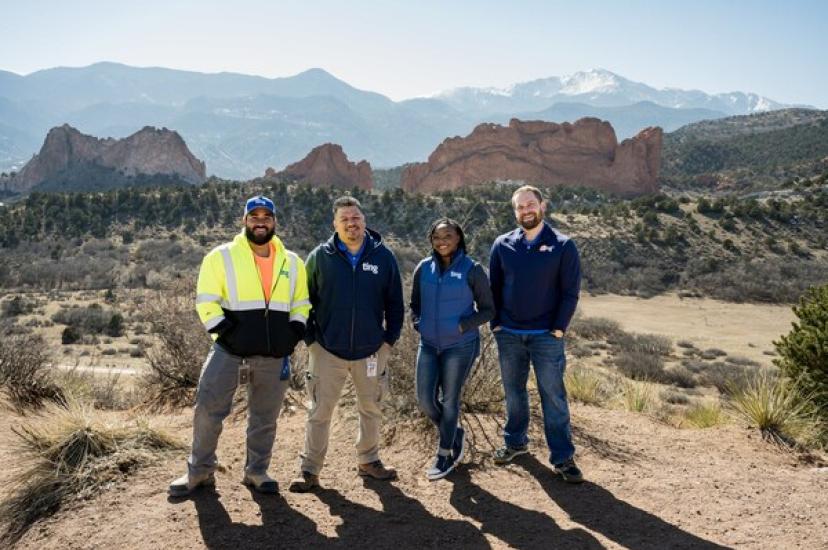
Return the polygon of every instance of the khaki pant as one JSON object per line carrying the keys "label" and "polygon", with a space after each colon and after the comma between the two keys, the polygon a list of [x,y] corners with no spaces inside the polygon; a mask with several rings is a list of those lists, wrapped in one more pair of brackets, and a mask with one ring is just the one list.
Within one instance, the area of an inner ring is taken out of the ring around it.
{"label": "khaki pant", "polygon": [[391,346],[383,345],[377,353],[377,376],[368,376],[367,358],[351,361],[339,358],[326,350],[316,342],[309,347],[309,372],[307,387],[311,403],[307,421],[304,450],[301,455],[301,470],[318,475],[323,466],[328,446],[330,425],[333,412],[341,396],[343,386],[349,373],[356,389],[359,418],[359,430],[356,441],[357,460],[361,464],[369,463],[379,459],[379,444],[382,415],[380,404],[388,388],[388,374],[387,365]]}
{"label": "khaki pant", "polygon": [[[198,385],[193,424],[193,445],[188,461],[190,476],[199,477],[215,470],[217,465],[216,449],[224,420],[231,411],[234,394],[238,384],[239,368],[243,358],[231,354],[219,345],[214,344],[203,366]],[[247,358],[251,378],[247,386],[248,404],[247,450],[245,472],[251,474],[265,474],[269,465],[280,411],[289,384],[289,380],[280,380],[282,358],[256,356]]]}

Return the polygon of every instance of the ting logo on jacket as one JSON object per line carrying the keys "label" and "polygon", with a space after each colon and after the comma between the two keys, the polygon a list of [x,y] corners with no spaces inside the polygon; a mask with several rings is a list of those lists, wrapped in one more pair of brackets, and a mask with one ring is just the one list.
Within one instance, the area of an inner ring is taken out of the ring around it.
{"label": "ting logo on jacket", "polygon": [[367,262],[364,262],[362,265],[363,271],[369,271],[376,275],[378,274],[378,266]]}
{"label": "ting logo on jacket", "polygon": [[449,276],[455,278],[462,280],[462,273],[454,271],[450,271]]}

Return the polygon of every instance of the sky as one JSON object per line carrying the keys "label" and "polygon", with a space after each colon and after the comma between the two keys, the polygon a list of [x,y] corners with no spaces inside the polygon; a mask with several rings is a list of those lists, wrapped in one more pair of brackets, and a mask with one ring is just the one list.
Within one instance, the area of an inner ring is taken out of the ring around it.
{"label": "sky", "polygon": [[228,71],[270,77],[289,76],[317,66],[358,88],[378,92],[396,100],[427,95],[458,86],[504,86],[518,82],[600,68],[652,86],[697,89],[710,93],[734,91],[754,92],[780,102],[806,104],[828,110],[828,3],[821,0],[755,1],[742,0],[652,1],[472,1],[454,0],[384,1],[144,0],[140,2],[0,0],[0,70],[23,74],[58,66],[84,66],[100,61],[210,72]]}

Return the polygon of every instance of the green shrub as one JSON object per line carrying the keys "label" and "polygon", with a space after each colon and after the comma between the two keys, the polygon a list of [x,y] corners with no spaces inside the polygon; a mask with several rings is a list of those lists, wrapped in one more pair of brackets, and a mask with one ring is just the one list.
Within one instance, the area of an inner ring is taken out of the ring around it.
{"label": "green shrub", "polygon": [[51,401],[60,403],[64,402],[64,394],[51,378],[50,356],[42,337],[29,334],[10,334],[0,332],[0,389],[19,412],[29,408],[38,409],[46,402]]}
{"label": "green shrub", "polygon": [[676,386],[682,388],[693,388],[698,385],[695,376],[690,370],[683,366],[674,366],[673,368],[664,370],[662,381]]}
{"label": "green shrub", "polygon": [[828,284],[823,286],[809,289],[793,309],[798,321],[794,323],[791,331],[774,343],[779,356],[774,362],[785,376],[795,383],[801,394],[810,396],[816,407],[817,412],[823,421],[828,421]]}
{"label": "green shrub", "polygon": [[664,361],[660,355],[639,351],[623,351],[614,358],[614,361],[616,366],[625,376],[634,380],[655,382],[664,380]]}
{"label": "green shrub", "polygon": [[573,332],[579,337],[590,340],[599,340],[620,337],[623,332],[618,322],[611,319],[598,317],[590,317],[586,318],[578,317],[572,323],[569,330]]}
{"label": "green shrub", "polygon": [[631,352],[637,352],[658,355],[669,355],[672,350],[672,343],[669,338],[662,336],[650,334],[637,334],[625,333],[612,342],[622,351]]}
{"label": "green shrub", "polygon": [[728,394],[734,391],[741,391],[758,375],[759,371],[758,367],[753,366],[737,365],[720,362],[715,362],[703,366],[698,372],[700,384],[704,386],[712,386],[717,388],[720,393],[724,394]]}
{"label": "green shrub", "polygon": [[69,325],[65,327],[61,334],[61,342],[63,345],[67,345],[76,343],[81,340],[82,336],[81,332],[74,326]]}

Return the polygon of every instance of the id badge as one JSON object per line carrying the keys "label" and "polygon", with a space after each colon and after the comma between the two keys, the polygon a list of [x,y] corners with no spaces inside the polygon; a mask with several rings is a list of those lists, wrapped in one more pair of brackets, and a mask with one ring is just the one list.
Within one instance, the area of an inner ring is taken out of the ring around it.
{"label": "id badge", "polygon": [[246,361],[242,361],[238,369],[238,382],[239,386],[243,386],[247,384],[250,380],[250,370],[249,366]]}
{"label": "id badge", "polygon": [[377,377],[377,372],[378,362],[377,355],[371,355],[367,360],[367,377]]}

